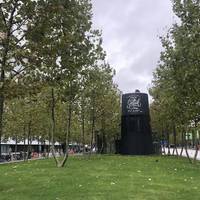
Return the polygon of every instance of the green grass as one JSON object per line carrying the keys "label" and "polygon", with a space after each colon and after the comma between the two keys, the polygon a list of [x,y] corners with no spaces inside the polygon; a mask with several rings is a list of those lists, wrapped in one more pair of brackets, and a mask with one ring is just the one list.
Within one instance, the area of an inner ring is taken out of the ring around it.
{"label": "green grass", "polygon": [[144,199],[151,200],[184,200],[188,199],[196,200],[200,200],[200,162],[192,166],[187,159],[169,157],[125,156],[94,156],[89,159],[82,157],[70,157],[66,167],[59,169],[55,167],[53,160],[43,160],[31,161],[28,163],[23,163],[0,165],[0,200],[27,200],[31,199],[36,200],[96,200],[140,200]]}

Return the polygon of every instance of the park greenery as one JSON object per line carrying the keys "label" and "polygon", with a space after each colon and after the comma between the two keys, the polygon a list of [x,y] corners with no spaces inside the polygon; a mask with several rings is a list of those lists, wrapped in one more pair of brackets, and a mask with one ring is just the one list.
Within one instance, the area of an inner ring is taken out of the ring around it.
{"label": "park greenery", "polygon": [[189,0],[185,1],[179,0],[173,0],[173,10],[177,18],[176,23],[174,23],[165,36],[161,37],[161,40],[163,48],[158,65],[155,71],[150,92],[153,98],[153,102],[151,105],[151,113],[153,130],[157,132],[157,138],[173,142],[175,149],[178,143],[187,150],[188,143],[187,133],[191,132],[192,136],[193,136],[190,142],[193,147],[196,147],[196,157],[199,146],[199,137],[198,133],[200,118],[200,92],[199,88],[200,84],[200,23],[200,2],[197,0]]}
{"label": "park greenery", "polygon": [[169,200],[173,199],[180,200],[199,200],[199,186],[200,172],[199,163],[196,165],[189,164],[186,158],[177,159],[173,157],[145,156],[116,156],[102,155],[100,156],[91,156],[90,159],[86,159],[82,156],[71,156],[65,169],[61,170],[55,167],[51,159],[32,161],[21,163],[6,164],[1,166],[0,183],[0,200],[29,200],[52,199],[63,200],[67,199],[72,200],[89,199],[105,200],[137,199],[160,200]]}
{"label": "park greenery", "polygon": [[29,0],[7,0],[0,3],[0,142],[9,138],[13,138],[16,142],[28,139],[29,143],[34,139],[51,141],[51,151],[55,156],[54,144],[56,141],[64,144],[65,148],[63,161],[59,161],[54,155],[57,166],[63,167],[68,157],[68,143],[74,141],[82,145],[87,144],[95,147],[97,134],[108,141],[113,141],[119,132],[120,100],[120,93],[117,87],[113,82],[114,71],[106,61],[105,58],[106,54],[102,47],[101,31],[92,29],[92,14],[91,10],[92,6],[90,0],[55,0],[51,1],[39,0],[35,1]]}
{"label": "park greenery", "polygon": [[[11,138],[17,143],[23,141],[28,141],[26,162],[18,162],[5,163],[1,165],[0,182],[0,199],[27,199],[74,199],[150,199],[154,200],[159,199],[167,200],[172,199],[199,199],[199,186],[200,170],[199,161],[194,165],[189,164],[186,158],[182,158],[152,155],[146,156],[93,155],[92,151],[100,139],[102,147],[98,149],[99,153],[106,153],[119,138],[121,109],[120,101],[121,93],[113,80],[115,72],[106,60],[106,53],[103,49],[101,31],[92,28],[92,7],[91,0],[6,0],[0,2],[0,157],[1,155],[1,143]],[[172,0],[174,12],[178,20],[161,39],[163,48],[158,65],[155,71],[152,86],[149,90],[153,100],[150,106],[151,119],[154,141],[168,141],[168,155],[170,151],[169,140],[174,146],[173,155],[177,150],[177,145],[181,145],[181,156],[185,147],[189,161],[196,161],[198,150],[199,140],[197,132],[200,126],[200,66],[200,0]],[[52,147],[44,150],[52,153],[53,158],[45,159],[27,160],[33,139]],[[69,157],[69,143],[77,143],[83,147],[83,155],[73,155]],[[188,156],[187,149],[189,142],[197,149],[193,160]],[[55,142],[62,145],[62,156],[56,156]],[[192,141],[187,140],[187,132],[193,133]],[[90,152],[86,152],[85,145],[90,146]],[[54,159],[57,167],[53,164]]]}
{"label": "park greenery", "polygon": [[[119,137],[120,127],[120,98],[121,94],[113,79],[115,72],[106,60],[106,53],[102,47],[101,31],[92,28],[92,5],[91,0],[8,0],[0,2],[0,143],[11,138],[17,142],[28,140],[27,160],[31,142],[36,139],[41,142],[49,142],[52,154],[58,167],[63,167],[68,159],[68,148],[70,142],[75,142],[83,146],[88,145],[92,148],[97,146],[97,137],[103,142],[100,152],[106,152],[108,144],[112,144]],[[178,144],[183,148],[187,148],[189,141],[196,149],[195,162],[199,147],[199,136],[198,132],[200,119],[200,92],[199,88],[200,82],[200,46],[199,24],[200,12],[200,4],[198,0],[172,0],[173,10],[178,19],[168,31],[166,35],[161,38],[163,48],[158,65],[154,73],[154,77],[149,92],[153,99],[150,107],[152,127],[155,134],[154,140],[165,141],[171,141],[175,148],[174,153]],[[54,145],[56,141],[62,144],[64,154],[62,161],[56,157]],[[192,141],[187,140],[189,131],[192,135]]]}

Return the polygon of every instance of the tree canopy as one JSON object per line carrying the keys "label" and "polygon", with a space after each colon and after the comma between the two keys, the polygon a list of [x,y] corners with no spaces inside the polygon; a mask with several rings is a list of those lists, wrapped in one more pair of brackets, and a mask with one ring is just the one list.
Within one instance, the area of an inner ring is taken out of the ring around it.
{"label": "tree canopy", "polygon": [[172,0],[173,10],[178,19],[169,30],[166,36],[162,37],[161,38],[163,49],[161,53],[159,63],[154,73],[154,77],[152,82],[152,86],[150,89],[150,93],[153,98],[153,102],[151,106],[152,116],[155,128],[161,132],[162,130],[171,129],[174,127],[185,130],[193,124],[197,125],[200,120],[200,92],[199,88],[200,82],[200,33],[200,2],[197,0],[188,0],[184,1],[180,0]]}
{"label": "tree canopy", "polygon": [[[95,146],[96,142],[97,133],[112,140],[119,131],[120,95],[118,88],[113,82],[114,71],[105,59],[106,54],[102,47],[102,42],[101,31],[92,29],[92,5],[90,0],[39,0],[37,1],[9,0],[0,2],[0,83],[0,140],[12,137],[24,139],[29,138],[38,138],[51,140],[52,144],[57,141],[66,145],[65,153],[68,158],[67,147],[70,141],[75,141],[84,144],[86,143]],[[66,159],[61,163],[56,160],[58,166],[64,166]],[[110,122],[106,121],[109,116]]]}

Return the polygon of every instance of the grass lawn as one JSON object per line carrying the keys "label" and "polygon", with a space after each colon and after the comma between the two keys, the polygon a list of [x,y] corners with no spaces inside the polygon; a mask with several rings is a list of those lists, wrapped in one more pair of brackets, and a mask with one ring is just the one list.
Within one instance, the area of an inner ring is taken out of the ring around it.
{"label": "grass lawn", "polygon": [[23,163],[0,165],[0,200],[60,200],[129,200],[140,200],[144,199],[151,200],[184,200],[188,199],[196,200],[200,200],[200,163],[193,165],[189,164],[188,160],[183,158],[164,157],[130,156],[94,156],[89,159],[82,157],[70,157],[66,167],[59,169],[55,167],[53,160],[44,160],[30,161],[27,163]]}

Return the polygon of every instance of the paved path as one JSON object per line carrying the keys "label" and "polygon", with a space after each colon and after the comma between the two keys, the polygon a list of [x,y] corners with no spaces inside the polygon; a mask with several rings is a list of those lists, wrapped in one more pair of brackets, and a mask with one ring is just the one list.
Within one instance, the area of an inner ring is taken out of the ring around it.
{"label": "paved path", "polygon": [[[1,164],[5,164],[16,163],[23,162],[27,162],[23,160],[14,160],[12,161],[0,162],[0,166]],[[45,159],[45,157],[39,157],[41,158],[36,158],[28,159],[28,161],[34,160],[38,160]]]}
{"label": "paved path", "polygon": [[[188,153],[191,159],[193,159],[195,154],[195,150],[193,149],[188,149]],[[5,162],[0,162],[0,165],[3,164],[13,163],[24,162],[24,160],[17,160],[13,161]],[[46,159],[43,157],[39,157],[41,158],[28,159],[31,160],[35,160]],[[187,157],[185,150],[184,148],[182,155],[183,157]],[[200,160],[200,150],[198,151],[197,160]],[[182,148],[177,148],[179,154],[180,156],[181,149]],[[170,152],[172,155],[173,151],[173,148],[170,148]],[[168,153],[168,149],[166,147],[165,150],[166,154]]]}
{"label": "paved path", "polygon": [[[40,160],[44,159],[53,158],[52,154],[50,153],[48,157],[40,157],[28,159],[28,161],[36,160]],[[24,160],[11,160],[13,161],[0,162],[0,166],[2,164],[6,164],[15,163],[24,162]],[[69,154],[69,156],[75,156],[84,155],[81,153],[78,153],[74,154]],[[60,154],[56,153],[56,157],[60,157]]]}
{"label": "paved path", "polygon": [[[188,151],[189,157],[193,159],[195,154],[195,150],[193,149],[188,149]],[[184,148],[182,155],[183,157],[187,157],[185,149]],[[200,150],[198,151],[197,160],[200,160]],[[182,148],[177,148],[179,154],[180,156],[181,149]],[[173,148],[170,148],[170,152],[172,155],[173,152]],[[168,150],[166,147],[165,150],[166,154],[168,151]]]}

